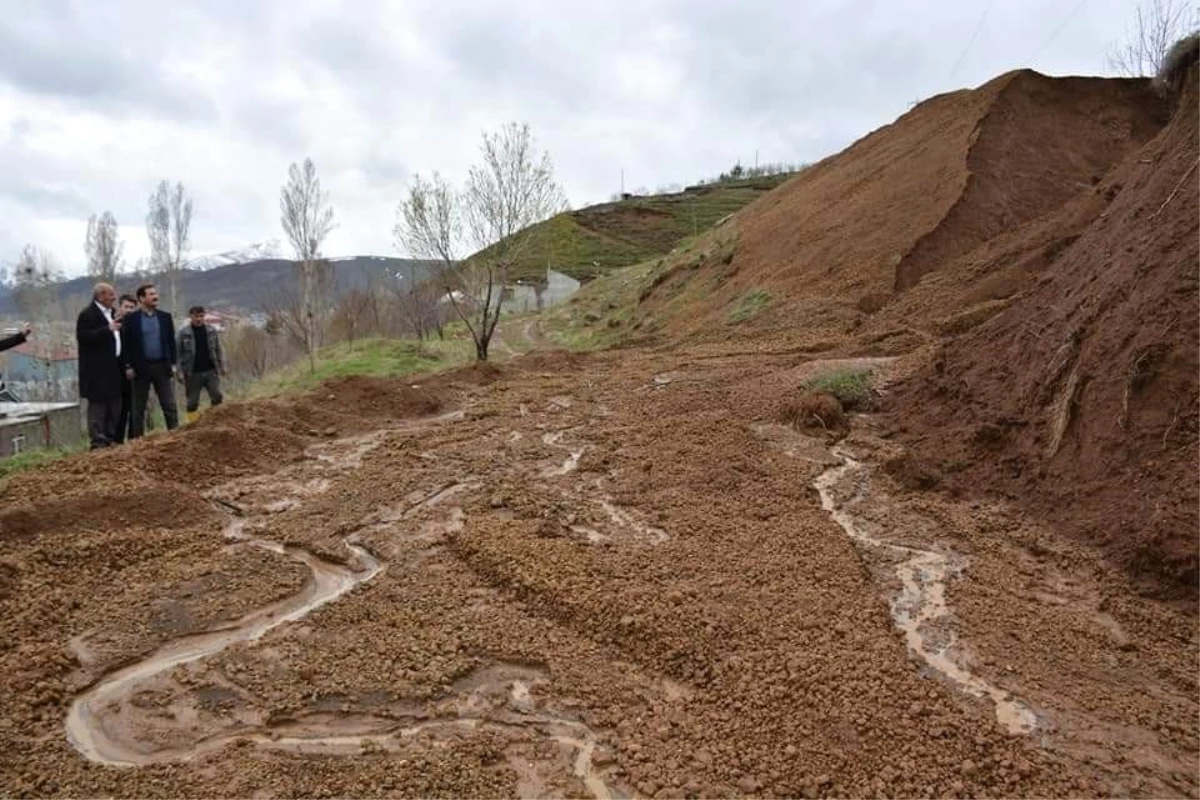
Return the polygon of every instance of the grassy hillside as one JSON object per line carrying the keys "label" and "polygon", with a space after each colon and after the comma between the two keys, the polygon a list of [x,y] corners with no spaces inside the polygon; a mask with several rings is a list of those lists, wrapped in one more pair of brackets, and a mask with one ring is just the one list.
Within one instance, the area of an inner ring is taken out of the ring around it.
{"label": "grassy hillside", "polygon": [[639,196],[563,213],[517,235],[533,237],[519,259],[514,278],[531,278],[542,275],[547,265],[582,281],[587,281],[612,271],[666,255],[686,238],[702,232],[792,177],[793,172],[693,187],[674,194]]}
{"label": "grassy hillside", "polygon": [[[736,221],[730,221],[720,226],[703,231],[697,236],[686,236],[665,254],[625,267],[615,269],[591,281],[565,303],[545,312],[542,318],[542,329],[551,342],[572,349],[604,348],[629,340],[644,340],[654,337],[662,327],[662,316],[677,312],[698,295],[708,295],[727,278],[728,269],[739,235]],[[728,325],[737,325],[754,317],[771,299],[764,293],[742,299],[742,304],[732,312]],[[643,307],[643,302],[664,285],[669,296],[665,306],[650,311]],[[689,280],[701,268],[719,264],[727,268],[703,281]]]}
{"label": "grassy hillside", "polygon": [[469,361],[473,353],[469,339],[462,336],[454,336],[442,341],[434,340],[421,342],[413,340],[366,339],[349,344],[341,343],[322,348],[318,353],[315,372],[311,371],[308,360],[303,358],[275,372],[269,374],[248,389],[247,398],[265,397],[309,389],[330,378],[354,375],[376,377],[396,377],[412,373],[436,371],[458,366]]}

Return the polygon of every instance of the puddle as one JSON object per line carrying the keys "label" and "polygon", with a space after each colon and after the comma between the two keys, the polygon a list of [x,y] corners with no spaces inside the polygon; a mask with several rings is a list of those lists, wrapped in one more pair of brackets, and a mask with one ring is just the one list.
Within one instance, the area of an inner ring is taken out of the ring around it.
{"label": "puddle", "polygon": [[[847,510],[867,497],[868,468],[840,448],[834,448],[833,453],[842,463],[825,471],[813,483],[819,494],[822,506],[858,546],[866,547],[899,559],[894,570],[901,583],[901,591],[889,600],[894,624],[904,633],[908,648],[934,670],[972,696],[989,699],[994,703],[997,721],[1011,734],[1027,734],[1036,727],[1037,718],[1031,709],[1004,690],[987,682],[956,662],[949,653],[957,642],[945,596],[946,581],[962,569],[963,560],[955,555],[889,543],[870,535],[864,522]],[[851,497],[839,503],[834,492],[848,493]]]}
{"label": "puddle", "polygon": [[[522,797],[545,797],[543,781],[530,778],[568,772],[578,778],[593,797],[602,800],[620,796],[609,784],[602,768],[594,762],[599,739],[586,724],[547,708],[536,689],[550,677],[544,666],[500,662],[482,666],[453,682],[442,696],[419,704],[406,701],[382,714],[314,711],[267,725],[246,725],[203,738],[187,746],[162,748],[150,752],[103,741],[101,762],[123,766],[192,761],[236,743],[247,743],[263,749],[304,755],[361,756],[375,752],[396,753],[486,731],[502,738],[509,761],[522,777],[517,786]],[[558,758],[528,756],[529,746],[548,740],[564,747]],[[151,674],[148,662],[130,667],[128,680],[140,680]],[[92,702],[99,704],[116,699],[92,695]]]}

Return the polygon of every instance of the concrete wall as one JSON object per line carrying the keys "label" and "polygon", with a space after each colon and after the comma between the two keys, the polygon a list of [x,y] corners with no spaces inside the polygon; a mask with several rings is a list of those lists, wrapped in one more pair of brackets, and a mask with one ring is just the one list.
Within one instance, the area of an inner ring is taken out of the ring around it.
{"label": "concrete wall", "polygon": [[81,405],[77,403],[70,404],[0,403],[0,413],[7,415],[0,418],[0,458],[10,457],[16,452],[74,446],[80,443],[84,427]]}
{"label": "concrete wall", "polygon": [[548,269],[545,283],[540,287],[527,284],[506,287],[504,313],[518,314],[539,311],[561,303],[577,291],[581,285],[579,281],[565,274]]}

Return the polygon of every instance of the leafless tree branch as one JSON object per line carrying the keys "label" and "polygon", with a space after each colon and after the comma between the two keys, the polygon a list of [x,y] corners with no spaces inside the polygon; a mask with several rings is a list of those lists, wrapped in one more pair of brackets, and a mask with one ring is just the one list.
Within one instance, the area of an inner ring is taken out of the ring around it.
{"label": "leafless tree branch", "polygon": [[162,180],[150,195],[146,224],[147,232],[151,247],[151,267],[165,276],[168,290],[169,311],[180,314],[179,282],[186,263],[186,257],[190,247],[190,228],[193,212],[193,202],[182,183],[178,181],[172,188],[166,180]]}
{"label": "leafless tree branch", "polygon": [[282,226],[300,265],[300,294],[301,318],[306,329],[303,339],[312,369],[315,373],[316,351],[320,345],[321,309],[328,301],[328,296],[321,291],[327,287],[329,275],[324,274],[327,263],[319,263],[322,245],[335,226],[333,208],[329,205],[327,193],[322,192],[315,166],[310,158],[306,158],[302,166],[291,164],[287,182],[281,190],[280,204]]}
{"label": "leafless tree branch", "polygon": [[1175,42],[1196,29],[1197,25],[1196,11],[1190,3],[1173,0],[1147,0],[1136,8],[1134,18],[1127,30],[1125,41],[1111,44],[1106,60],[1109,68],[1122,75],[1129,77],[1145,77],[1158,75],[1168,52]]}
{"label": "leafless tree branch", "polygon": [[[483,135],[480,163],[470,168],[463,190],[456,193],[436,172],[430,182],[416,175],[405,200],[401,202],[394,231],[397,245],[415,257],[438,260],[441,286],[474,339],[477,360],[487,360],[489,346],[500,316],[510,268],[532,241],[532,235],[516,235],[566,208],[566,196],[555,180],[549,153],[537,153],[527,124],[510,123],[497,132]],[[457,254],[468,246],[478,250],[469,259],[460,259]]]}
{"label": "leafless tree branch", "polygon": [[119,239],[118,224],[111,212],[106,211],[101,215],[92,214],[88,220],[85,242],[85,251],[88,262],[88,275],[96,279],[110,283],[114,282],[122,264],[123,244]]}

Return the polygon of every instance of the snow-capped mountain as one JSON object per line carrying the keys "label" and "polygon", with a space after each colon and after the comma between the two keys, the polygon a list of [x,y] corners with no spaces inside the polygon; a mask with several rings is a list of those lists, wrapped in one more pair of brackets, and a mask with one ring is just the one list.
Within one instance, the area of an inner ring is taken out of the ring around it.
{"label": "snow-capped mountain", "polygon": [[188,269],[204,271],[234,264],[242,264],[259,260],[280,258],[282,251],[279,239],[271,239],[266,241],[251,244],[246,247],[215,254],[210,254],[194,257],[188,261]]}

